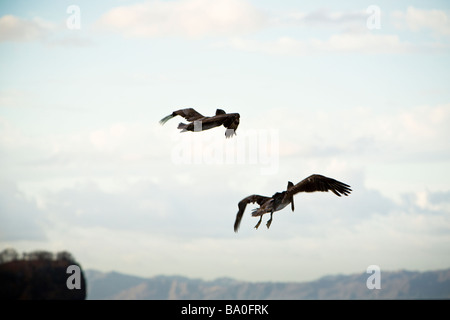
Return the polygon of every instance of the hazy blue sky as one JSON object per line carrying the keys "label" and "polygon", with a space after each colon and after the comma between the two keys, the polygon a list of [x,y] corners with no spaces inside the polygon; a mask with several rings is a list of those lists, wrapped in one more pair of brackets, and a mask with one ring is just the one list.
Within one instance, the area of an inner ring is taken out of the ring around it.
{"label": "hazy blue sky", "polygon": [[[430,270],[450,267],[450,3],[446,1],[282,1],[199,0],[123,1],[5,1],[0,3],[0,249],[70,251],[85,269],[112,270],[143,276],[171,274],[210,279],[224,276],[251,281],[306,281],[328,274],[364,272],[369,265],[378,265],[382,270]],[[256,205],[248,205],[238,233],[232,232],[238,201],[251,194],[271,195],[286,188],[288,180],[296,183],[315,172],[351,185],[353,193],[340,198],[331,193],[299,194],[295,197],[296,209],[293,213],[287,208],[275,214],[271,228],[253,228],[258,219],[249,214]],[[218,107],[242,115],[236,137],[225,139],[223,126],[200,133],[179,133],[176,127],[182,119],[174,118],[162,126],[157,121],[175,110],[192,106],[203,115],[212,115]]]}

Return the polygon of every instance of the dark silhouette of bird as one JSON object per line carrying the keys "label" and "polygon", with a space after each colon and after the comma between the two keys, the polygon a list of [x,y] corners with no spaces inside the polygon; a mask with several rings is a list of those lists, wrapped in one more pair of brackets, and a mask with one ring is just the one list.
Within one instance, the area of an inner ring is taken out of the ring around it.
{"label": "dark silhouette of bird", "polygon": [[257,230],[265,213],[270,213],[270,218],[267,222],[266,226],[269,228],[272,222],[272,218],[273,212],[280,211],[288,205],[291,204],[292,211],[294,211],[294,201],[293,196],[300,192],[326,192],[330,191],[340,197],[342,194],[348,196],[351,192],[350,186],[334,179],[318,174],[313,174],[295,185],[289,180],[286,191],[275,193],[272,197],[268,197],[254,194],[242,199],[238,204],[239,211],[238,211],[234,225],[234,232],[238,231],[243,214],[248,203],[256,203],[260,206],[252,211],[252,216],[260,216],[260,219],[255,226]]}
{"label": "dark silhouette of bird", "polygon": [[221,109],[217,109],[215,115],[210,117],[201,115],[201,114],[192,108],[187,108],[185,109],[181,109],[173,112],[169,115],[160,120],[160,124],[162,125],[168,121],[176,116],[180,116],[184,118],[191,123],[186,124],[184,123],[179,123],[178,129],[181,129],[181,132],[192,131],[194,132],[206,130],[223,125],[227,129],[225,133],[226,138],[229,138],[236,134],[236,129],[238,128],[240,117],[239,113],[227,113]]}

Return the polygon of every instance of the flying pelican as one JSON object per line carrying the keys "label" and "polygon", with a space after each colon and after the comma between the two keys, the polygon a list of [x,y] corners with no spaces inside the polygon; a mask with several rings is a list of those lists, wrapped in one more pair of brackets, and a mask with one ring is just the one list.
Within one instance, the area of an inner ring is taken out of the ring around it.
{"label": "flying pelican", "polygon": [[257,230],[265,213],[270,213],[270,218],[267,222],[266,226],[269,228],[272,222],[272,218],[273,212],[280,211],[288,205],[291,204],[292,211],[294,211],[294,201],[293,196],[300,192],[324,192],[331,191],[335,194],[340,197],[342,194],[346,196],[351,192],[350,186],[334,179],[317,174],[313,174],[301,181],[295,185],[289,180],[286,191],[275,193],[272,197],[268,197],[254,194],[242,199],[238,204],[239,211],[238,211],[234,225],[234,232],[238,231],[243,214],[248,203],[257,203],[260,207],[253,210],[252,216],[260,216],[260,219],[255,226]]}
{"label": "flying pelican", "polygon": [[192,131],[201,131],[206,130],[223,125],[227,129],[225,133],[226,138],[229,138],[236,134],[236,130],[239,124],[240,117],[239,113],[227,113],[221,109],[217,109],[215,115],[210,117],[204,116],[192,108],[188,108],[184,109],[181,109],[173,112],[169,115],[160,120],[160,124],[162,125],[172,118],[176,116],[181,116],[191,123],[187,124],[179,123],[178,128],[182,130],[181,132]]}

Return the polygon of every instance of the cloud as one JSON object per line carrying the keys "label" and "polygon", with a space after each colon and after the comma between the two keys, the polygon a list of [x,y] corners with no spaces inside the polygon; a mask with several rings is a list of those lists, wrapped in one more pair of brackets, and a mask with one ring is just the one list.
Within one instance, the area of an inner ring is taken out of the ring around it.
{"label": "cloud", "polygon": [[440,52],[448,50],[448,46],[437,44],[418,45],[401,40],[398,35],[390,34],[377,34],[369,32],[346,32],[332,35],[325,40],[315,38],[306,40],[302,39],[298,39],[288,36],[284,36],[280,37],[274,41],[262,41],[239,37],[232,38],[226,42],[218,43],[217,46],[231,47],[240,50],[252,52],[259,52],[276,55],[291,55],[296,56],[326,54],[350,54],[354,53],[363,54],[396,54],[420,52]]}
{"label": "cloud", "polygon": [[[55,134],[42,137],[28,135],[18,128],[12,123],[0,117],[0,150],[7,150],[8,154],[21,158],[20,164],[31,170],[49,170],[56,171],[87,166],[97,167],[100,162],[102,167],[121,167],[125,164],[146,164],[149,159],[161,158],[161,153],[169,148],[160,141],[158,133],[154,131],[154,127],[136,123],[118,122],[105,126],[63,134]],[[28,157],[22,153],[25,149],[34,150]]]}
{"label": "cloud", "polygon": [[400,29],[407,28],[412,31],[416,32],[424,29],[429,30],[436,35],[446,36],[450,36],[450,17],[448,13],[442,10],[424,10],[409,6],[405,12],[400,11],[396,11],[391,14],[391,18],[395,26]]}
{"label": "cloud", "polygon": [[[284,189],[288,179],[297,182],[311,173],[320,173],[341,179],[358,189],[351,200],[353,204],[357,201],[366,212],[373,209],[373,214],[387,212],[396,207],[374,191],[360,189],[364,183],[361,165],[368,166],[384,163],[401,163],[405,161],[424,164],[447,160],[450,155],[447,138],[450,134],[450,105],[411,107],[385,113],[367,108],[340,109],[324,113],[313,109],[285,110],[274,109],[259,114],[257,119],[249,119],[239,135],[246,151],[252,151],[252,146],[248,128],[272,128],[276,131],[279,142],[273,156],[279,157],[276,174],[262,175],[260,170],[269,166],[258,158],[252,163],[248,152],[243,155],[243,162],[224,163],[225,157],[206,159],[208,146],[238,147],[237,141],[223,140],[223,130],[218,130],[195,136],[192,132],[182,134],[170,127],[150,126],[138,123],[117,122],[110,125],[57,135],[30,136],[6,121],[0,122],[0,151],[2,155],[3,176],[12,179],[25,176],[34,183],[24,184],[25,190],[32,194],[38,190],[40,203],[52,205],[52,212],[68,211],[75,221],[86,221],[85,225],[106,223],[133,227],[127,217],[136,217],[135,221],[147,221],[147,212],[152,212],[152,217],[182,230],[187,216],[200,225],[209,219],[221,219],[211,231],[233,221],[238,201],[251,193],[270,194]],[[190,141],[192,152],[202,151],[200,162],[174,163],[173,149],[179,144]],[[335,212],[336,199],[331,199],[326,211]],[[311,203],[310,212],[318,205],[326,206],[319,198],[316,204]],[[154,225],[136,224],[155,231]],[[42,190],[54,190],[48,194],[42,194]],[[200,207],[188,207],[194,203],[200,203]],[[170,219],[166,216],[170,211],[173,215]],[[273,128],[274,123],[284,125]],[[306,208],[309,200],[304,199]]]}
{"label": "cloud", "polygon": [[46,238],[44,229],[46,221],[44,214],[37,206],[36,202],[26,197],[22,192],[18,190],[17,186],[13,183],[2,180],[0,180],[0,241],[37,240],[45,240]]}
{"label": "cloud", "polygon": [[[398,109],[389,113],[362,107],[333,110],[326,113],[306,110],[291,110],[273,109],[265,116],[268,120],[260,119],[262,125],[270,125],[270,123],[284,123],[284,127],[280,129],[280,150],[285,150],[286,154],[293,156],[312,157],[319,158],[343,155],[367,158],[371,161],[376,159],[385,161],[413,159],[420,162],[433,161],[439,160],[444,161],[450,156],[447,139],[450,134],[450,129],[448,125],[450,121],[450,104],[440,104],[431,106],[424,105]],[[299,126],[303,132],[312,134],[297,135]],[[287,113],[291,114],[289,118],[282,117]],[[316,128],[322,128],[319,132]]]}
{"label": "cloud", "polygon": [[[272,109],[258,114],[256,118],[247,118],[245,126],[238,131],[239,140],[223,139],[223,130],[213,129],[202,135],[191,133],[179,133],[175,125],[162,127],[157,123],[151,126],[137,122],[118,122],[103,126],[55,135],[47,134],[33,136],[4,120],[0,121],[0,163],[4,167],[3,176],[12,179],[29,176],[35,183],[34,188],[46,188],[50,186],[68,187],[76,181],[90,180],[98,183],[102,190],[122,189],[121,182],[147,178],[155,182],[162,182],[170,176],[174,185],[182,185],[181,189],[208,185],[211,178],[208,172],[213,171],[217,180],[223,182],[223,187],[234,189],[236,198],[249,191],[271,193],[273,183],[284,189],[286,180],[299,178],[315,172],[339,176],[345,176],[360,165],[369,166],[381,164],[406,162],[424,166],[431,163],[445,163],[450,155],[447,138],[450,134],[450,105],[444,105],[408,107],[387,112],[361,107],[332,110],[323,112],[312,109]],[[176,150],[185,145],[190,154],[186,161],[178,161]],[[288,169],[292,167],[309,168],[296,173],[294,178]],[[387,192],[392,189],[398,192],[397,187],[387,186]],[[237,183],[236,175],[242,177],[243,182]],[[262,174],[270,168],[275,170],[269,174]],[[227,180],[221,176],[226,173]],[[231,149],[231,158],[227,155]]]}
{"label": "cloud", "polygon": [[[32,92],[28,90],[19,89],[15,88],[6,88],[0,90],[0,107],[9,107],[7,108],[23,107],[27,105],[32,101],[31,97],[35,98]],[[0,129],[2,126],[3,121],[0,117]]]}
{"label": "cloud", "polygon": [[[69,249],[86,268],[121,271],[139,275],[180,274],[192,277],[213,278],[222,276],[263,281],[278,280],[297,281],[329,273],[348,272],[354,268],[364,268],[372,262],[387,268],[389,264],[396,268],[407,265],[411,268],[434,268],[449,261],[442,258],[447,250],[450,226],[449,209],[435,210],[432,215],[425,211],[418,194],[406,194],[402,203],[397,204],[378,192],[365,188],[363,180],[350,179],[354,192],[348,197],[339,198],[330,193],[300,194],[295,197],[296,209],[293,213],[288,208],[276,213],[270,231],[263,224],[259,230],[252,229],[258,219],[250,216],[248,207],[238,234],[234,233],[232,227],[237,208],[238,193],[228,189],[225,182],[205,185],[206,179],[196,179],[189,188],[178,187],[170,177],[162,184],[144,180],[126,185],[123,192],[111,192],[103,190],[95,183],[86,182],[55,192],[45,194],[45,204],[42,209],[48,221],[45,231],[49,241],[40,243],[56,250]],[[448,193],[427,192],[430,205],[448,203]],[[13,207],[19,207],[16,202],[21,198],[9,197]],[[415,260],[409,257],[419,248],[422,255],[414,254]],[[268,268],[258,268],[262,264]]]}
{"label": "cloud", "polygon": [[[368,29],[368,23],[371,16],[366,10],[354,11],[332,11],[328,9],[322,9],[310,12],[293,12],[284,16],[272,17],[270,27],[274,26],[294,28],[301,32],[306,32],[313,35],[309,39],[280,34],[275,40],[256,40],[241,36],[237,36],[216,45],[234,48],[240,50],[254,52],[260,52],[277,55],[291,55],[344,54],[350,53],[367,54],[394,54],[417,53],[435,53],[448,52],[449,48],[448,43],[439,41],[429,42],[410,42],[403,40],[399,34],[385,32],[387,25],[384,18],[380,16],[380,28],[374,30]],[[446,12],[439,10],[421,10],[409,7],[406,12],[396,11],[391,14],[391,22],[398,28],[408,28],[415,31],[425,29],[431,29],[435,34],[444,35],[450,35],[450,20]],[[317,37],[319,28],[324,29],[328,28],[333,32],[326,36]]]}
{"label": "cloud", "polygon": [[49,22],[37,17],[32,19],[24,19],[11,15],[5,15],[0,18],[0,42],[9,41],[26,41],[41,40],[47,37],[51,33],[54,28],[53,24]]}
{"label": "cloud", "polygon": [[39,17],[35,17],[31,19],[25,19],[12,15],[5,15],[0,18],[0,42],[32,42],[36,41],[49,46],[61,46],[82,47],[91,46],[93,42],[87,38],[79,35],[80,31],[76,31],[78,34],[67,28],[66,24],[58,23],[54,23],[43,19]]}
{"label": "cloud", "polygon": [[317,27],[345,27],[343,28],[352,27],[366,27],[366,21],[369,16],[366,10],[353,11],[349,12],[343,11],[332,11],[326,8],[322,8],[311,12],[295,12],[289,13],[283,21],[288,24],[296,24],[304,26]]}
{"label": "cloud", "polygon": [[[203,175],[204,167],[190,165],[184,179],[180,175],[182,170],[172,169],[173,174],[166,174],[165,178],[152,181],[150,177],[115,179],[116,188],[105,188],[100,177],[83,178],[71,185],[51,191],[44,187],[34,195],[39,199],[41,215],[45,213],[46,231],[63,228],[104,228],[110,230],[147,233],[162,237],[166,236],[192,240],[201,237],[231,238],[235,236],[232,228],[239,201],[246,196],[252,194],[270,195],[285,188],[287,180],[298,182],[308,174],[314,173],[315,169],[308,173],[293,175],[291,169],[288,179],[284,179],[284,175],[266,177],[259,182],[248,183],[252,178],[250,174],[246,174],[244,168],[236,173],[236,169],[222,168]],[[448,192],[435,192],[427,191],[424,196],[421,192],[404,194],[401,202],[396,202],[376,190],[370,189],[365,186],[364,176],[353,169],[341,170],[323,166],[317,171],[328,175],[351,185],[353,192],[349,197],[337,197],[331,193],[298,194],[295,198],[296,208],[294,214],[288,208],[275,214],[272,233],[274,238],[281,239],[295,238],[301,228],[301,234],[307,236],[322,236],[333,233],[332,229],[339,228],[353,230],[373,219],[401,212],[405,214],[441,216],[445,220],[449,212],[449,203]],[[255,205],[249,204],[243,219],[239,237],[246,238],[255,236],[253,228],[258,220],[249,214]],[[241,176],[240,188],[235,188],[233,184],[235,174]],[[17,197],[10,197],[11,207],[19,207]],[[266,230],[264,225],[258,232],[262,233]],[[441,227],[449,228],[448,222]],[[17,220],[17,214],[10,217]],[[159,170],[166,171],[161,166]]]}
{"label": "cloud", "polygon": [[121,6],[112,9],[100,17],[96,24],[97,28],[120,33],[127,37],[145,37],[172,36],[193,37],[216,36],[225,36],[241,34],[251,32],[259,29],[267,22],[263,13],[245,1],[231,0],[219,0],[215,1],[201,0],[181,0],[168,2],[156,0],[128,6]]}
{"label": "cloud", "polygon": [[[31,139],[13,126],[5,128],[6,139],[0,148],[9,153],[16,139],[22,141],[18,147],[27,153],[31,145],[41,150],[39,155],[56,155],[62,160],[30,165],[25,171],[23,163],[11,161],[4,171],[21,172],[15,179],[33,181],[20,183],[22,192],[12,185],[0,188],[5,197],[0,197],[0,226],[8,226],[10,242],[34,235],[34,239],[48,238],[41,245],[52,250],[70,250],[85,267],[122,271],[139,275],[178,274],[206,278],[228,275],[255,280],[296,280],[320,276],[327,273],[346,272],[374,263],[385,267],[434,268],[449,261],[441,259],[447,251],[450,228],[448,190],[432,191],[420,190],[405,194],[399,203],[366,185],[365,168],[359,169],[355,163],[367,164],[378,159],[387,160],[410,153],[425,153],[429,156],[447,147],[450,105],[438,105],[407,108],[383,113],[378,110],[360,108],[323,113],[313,109],[291,110],[288,119],[276,110],[259,114],[260,119],[249,119],[247,125],[257,127],[280,122],[280,149],[286,142],[298,148],[280,161],[280,173],[264,177],[247,165],[175,165],[170,162],[172,141],[168,135],[181,136],[173,127],[152,126],[121,122],[88,130]],[[289,207],[276,213],[270,231],[265,228],[266,216],[259,230],[252,229],[258,220],[250,215],[253,204],[247,208],[238,235],[232,231],[239,200],[252,193],[270,195],[285,188],[288,180],[297,181],[316,170],[351,185],[353,190],[349,197],[337,197],[330,193],[299,194],[295,198],[296,209],[292,213]],[[122,155],[138,152],[143,156],[136,160],[123,160]],[[64,185],[51,188],[52,179],[64,179]],[[223,140],[223,130],[208,131]],[[311,134],[298,135],[298,127]],[[418,247],[424,256],[414,255]],[[161,158],[150,157],[159,153]]]}
{"label": "cloud", "polygon": [[[229,181],[224,179],[219,183],[210,182],[212,174],[202,176],[193,174],[188,181],[180,183],[175,176],[168,176],[165,181],[153,182],[145,178],[135,181],[123,180],[121,188],[116,190],[105,190],[93,178],[78,182],[71,186],[54,191],[39,192],[41,217],[44,212],[48,231],[56,227],[104,228],[112,230],[124,230],[149,233],[162,236],[169,234],[180,238],[191,239],[202,237],[218,237],[227,238],[235,236],[232,228],[239,200],[252,193],[266,194],[270,195],[285,188],[285,182],[273,176],[269,185],[242,191],[237,191],[229,187]],[[422,213],[418,195],[409,195],[403,203],[403,208],[377,191],[368,189],[364,185],[364,181],[353,174],[347,174],[334,177],[352,185],[353,193],[348,197],[337,197],[330,193],[299,194],[295,198],[296,210],[292,215],[289,209],[281,211],[274,216],[276,238],[285,238],[296,237],[299,226],[305,234],[322,234],[331,228],[341,227],[352,228],[376,216],[389,214],[397,211]],[[250,203],[244,216],[240,233],[244,237],[249,237],[257,220],[249,214],[253,205]],[[10,207],[20,208],[24,197],[12,196],[10,200]],[[12,214],[10,219],[20,219],[17,214]],[[434,193],[428,193],[427,199],[433,199]],[[27,210],[31,218],[36,210]],[[290,177],[295,182],[303,177]],[[316,228],[326,222],[321,231]]]}
{"label": "cloud", "polygon": [[[419,191],[414,194],[407,194],[403,195],[402,200],[405,207],[413,208],[417,211],[419,211],[424,214],[440,214],[443,212],[450,214],[450,190],[444,191],[436,191],[434,192],[426,190],[424,191]],[[446,218],[450,220],[450,215]]]}

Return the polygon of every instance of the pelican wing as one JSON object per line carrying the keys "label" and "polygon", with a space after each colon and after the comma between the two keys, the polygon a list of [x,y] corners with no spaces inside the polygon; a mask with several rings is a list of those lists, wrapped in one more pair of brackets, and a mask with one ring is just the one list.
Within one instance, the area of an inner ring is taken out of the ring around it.
{"label": "pelican wing", "polygon": [[265,202],[271,198],[269,197],[254,194],[247,197],[241,200],[238,204],[238,208],[239,208],[234,225],[234,231],[237,232],[239,228],[242,217],[244,213],[246,207],[248,203],[258,203],[260,206]]}
{"label": "pelican wing", "polygon": [[344,195],[348,196],[352,190],[351,190],[349,185],[328,177],[322,176],[324,175],[313,174],[291,187],[287,189],[287,194],[291,196],[297,193],[302,192],[326,192],[331,191],[338,196]]}
{"label": "pelican wing", "polygon": [[184,109],[181,109],[173,112],[169,115],[160,120],[160,124],[162,125],[168,121],[169,120],[176,116],[181,116],[190,122],[203,118],[204,118],[204,116],[192,108],[188,108]]}

